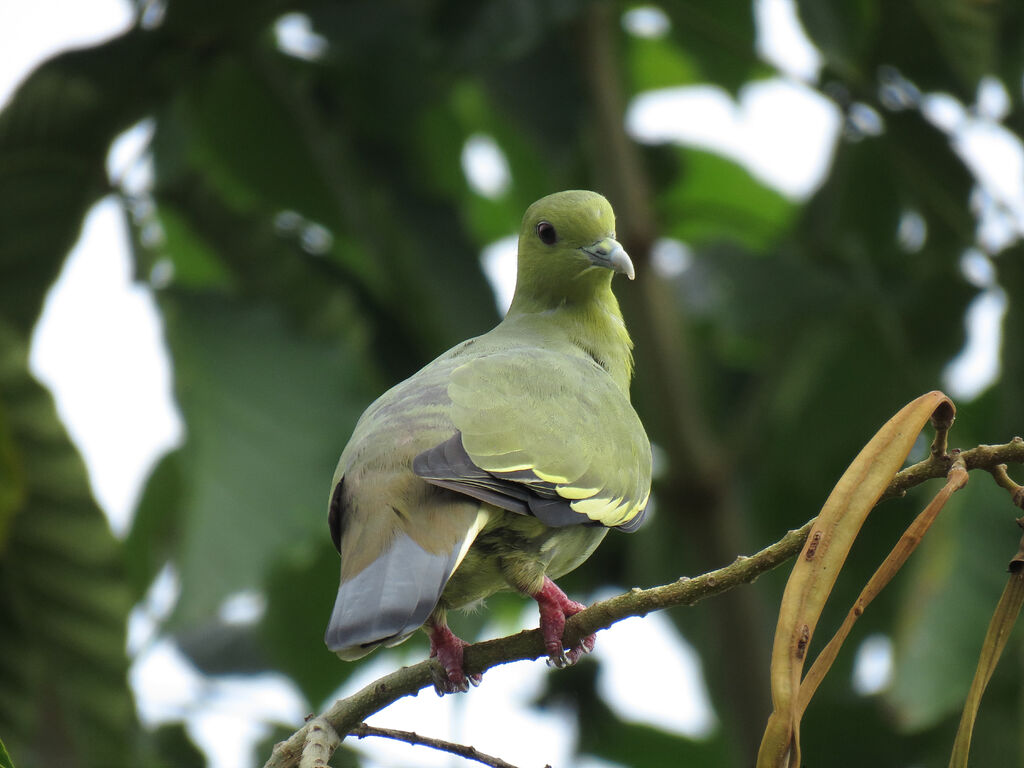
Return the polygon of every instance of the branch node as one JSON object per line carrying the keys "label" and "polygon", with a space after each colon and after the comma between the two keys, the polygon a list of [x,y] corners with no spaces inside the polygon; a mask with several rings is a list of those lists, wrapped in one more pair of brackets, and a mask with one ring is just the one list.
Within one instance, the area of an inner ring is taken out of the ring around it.
{"label": "branch node", "polygon": [[954,485],[954,490],[958,490],[967,484],[969,477],[964,458],[960,454],[960,450],[958,448],[953,452],[954,460],[946,474],[947,480]]}
{"label": "branch node", "polygon": [[1024,486],[1019,485],[1009,477],[1006,464],[997,464],[989,470],[998,485],[1009,492],[1011,497],[1012,503],[1019,508],[1024,509]]}
{"label": "branch node", "polygon": [[331,724],[324,717],[317,717],[309,720],[298,768],[327,768],[328,762],[341,740]]}
{"label": "branch node", "polygon": [[[1008,565],[1008,571],[1013,574],[1019,574],[1024,568],[1024,536],[1022,536],[1017,553],[1010,561]],[[1019,526],[1024,527],[1024,518],[1016,520]]]}
{"label": "branch node", "polygon": [[935,436],[930,449],[931,455],[936,458],[945,458],[947,454],[948,444],[947,440],[949,431],[955,419],[955,410],[949,401],[943,401],[931,415],[931,423],[935,430]]}

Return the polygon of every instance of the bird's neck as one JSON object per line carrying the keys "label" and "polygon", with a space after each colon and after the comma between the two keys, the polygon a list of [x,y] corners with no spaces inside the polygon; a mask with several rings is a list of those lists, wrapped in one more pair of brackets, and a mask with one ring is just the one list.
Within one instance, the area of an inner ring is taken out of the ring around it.
{"label": "bird's neck", "polygon": [[517,325],[522,324],[532,327],[545,336],[556,336],[583,351],[609,373],[618,386],[628,397],[633,368],[632,341],[627,330],[616,298],[609,285],[581,301],[563,299],[557,302],[537,301],[517,295],[504,322]]}

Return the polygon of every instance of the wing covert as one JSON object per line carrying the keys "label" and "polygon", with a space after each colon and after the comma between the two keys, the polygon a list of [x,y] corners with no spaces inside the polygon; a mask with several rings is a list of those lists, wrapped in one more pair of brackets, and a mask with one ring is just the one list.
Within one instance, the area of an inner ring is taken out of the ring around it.
{"label": "wing covert", "polygon": [[447,391],[452,402],[451,418],[458,433],[440,445],[415,457],[413,471],[428,481],[522,514],[533,514],[549,525],[596,524],[634,530],[643,519],[650,492],[651,458],[650,442],[629,400],[602,368],[591,360],[534,348],[499,352],[475,358],[453,370]]}

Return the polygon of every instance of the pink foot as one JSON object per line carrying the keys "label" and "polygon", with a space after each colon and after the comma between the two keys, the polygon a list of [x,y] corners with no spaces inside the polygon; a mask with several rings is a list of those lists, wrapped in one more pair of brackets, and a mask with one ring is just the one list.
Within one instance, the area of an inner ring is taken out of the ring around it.
{"label": "pink foot", "polygon": [[568,598],[562,590],[549,578],[545,577],[541,590],[531,596],[538,602],[540,613],[540,627],[549,657],[548,664],[559,668],[574,664],[584,655],[592,651],[595,643],[595,635],[584,636],[577,645],[567,651],[563,649],[563,635],[566,619],[582,611],[586,606]]}
{"label": "pink foot", "polygon": [[437,658],[445,671],[445,676],[434,675],[435,690],[439,697],[447,693],[467,692],[470,684],[477,687],[482,679],[482,674],[466,675],[463,668],[463,648],[469,644],[454,635],[446,624],[428,626],[430,642],[430,657]]}

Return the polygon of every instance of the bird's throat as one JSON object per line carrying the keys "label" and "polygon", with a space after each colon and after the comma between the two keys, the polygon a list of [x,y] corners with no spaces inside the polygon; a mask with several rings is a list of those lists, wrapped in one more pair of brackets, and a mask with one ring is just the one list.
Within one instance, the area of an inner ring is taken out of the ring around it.
{"label": "bird's throat", "polygon": [[513,303],[506,320],[515,323],[522,322],[543,327],[545,334],[557,334],[585,353],[609,373],[622,391],[628,395],[633,369],[632,341],[627,330],[617,300],[609,286],[594,292],[584,301],[575,301],[565,298],[554,304],[521,301]]}

